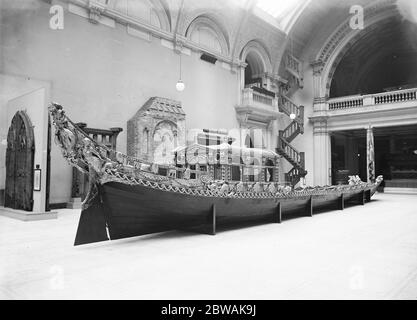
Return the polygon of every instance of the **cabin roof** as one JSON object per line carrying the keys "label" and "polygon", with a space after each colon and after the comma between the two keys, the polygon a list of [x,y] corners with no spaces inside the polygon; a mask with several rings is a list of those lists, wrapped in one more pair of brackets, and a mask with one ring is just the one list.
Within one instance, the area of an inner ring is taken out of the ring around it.
{"label": "cabin roof", "polygon": [[267,149],[253,148],[242,147],[226,144],[228,143],[223,143],[219,145],[213,145],[207,146],[195,143],[188,146],[181,146],[176,148],[172,151],[173,153],[178,152],[185,152],[189,150],[193,150],[197,149],[217,151],[217,150],[221,151],[228,150],[232,151],[235,155],[241,152],[243,156],[254,156],[252,157],[264,156],[270,158],[280,157],[278,154],[272,151]]}
{"label": "cabin roof", "polygon": [[152,97],[140,108],[138,113],[142,114],[143,113],[147,111],[155,112],[160,113],[160,112],[173,114],[185,116],[185,112],[183,110],[181,106],[181,102],[174,100],[158,97]]}

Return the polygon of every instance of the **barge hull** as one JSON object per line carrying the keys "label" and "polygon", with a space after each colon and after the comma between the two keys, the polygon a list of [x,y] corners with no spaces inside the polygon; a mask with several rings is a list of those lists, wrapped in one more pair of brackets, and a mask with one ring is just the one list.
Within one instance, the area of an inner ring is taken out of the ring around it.
{"label": "barge hull", "polygon": [[217,226],[236,225],[245,222],[272,223],[280,223],[284,215],[303,215],[312,216],[315,210],[327,210],[343,209],[346,202],[362,204],[369,201],[376,190],[377,186],[360,190],[350,190],[345,193],[334,191],[325,194],[301,195],[273,198],[246,198],[198,196],[154,189],[139,185],[128,185],[117,182],[109,182],[99,186],[99,191],[96,197],[90,202],[90,206],[82,211],[75,241],[75,246],[94,242],[132,237],[173,230],[188,230],[215,235]]}

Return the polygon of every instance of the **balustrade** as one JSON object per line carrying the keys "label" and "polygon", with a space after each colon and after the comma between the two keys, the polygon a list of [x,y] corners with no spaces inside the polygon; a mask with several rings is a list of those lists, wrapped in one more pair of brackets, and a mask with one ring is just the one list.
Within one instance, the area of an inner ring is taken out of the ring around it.
{"label": "balustrade", "polygon": [[286,55],[285,62],[285,66],[287,70],[297,78],[301,80],[303,78],[302,71],[302,62],[292,55],[288,53]]}
{"label": "balustrade", "polygon": [[398,103],[410,101],[417,101],[417,88],[412,88],[414,89],[410,89],[388,92],[366,95],[362,95],[343,97],[331,99],[328,100],[328,108],[330,111],[346,109],[355,108],[360,108],[374,105],[378,105]]}
{"label": "balustrade", "polygon": [[296,149],[290,144],[282,137],[280,137],[281,148],[290,159],[295,163],[299,165],[301,164],[301,159],[300,152]]}
{"label": "balustrade", "polygon": [[269,95],[261,93],[256,91],[251,88],[245,88],[243,91],[243,104],[251,106],[255,104],[255,103],[264,105],[272,107],[275,107],[277,104],[277,99]]}
{"label": "balustrade", "polygon": [[281,98],[280,111],[284,113],[289,116],[292,114],[295,114],[297,118],[300,117],[301,114],[300,107],[290,100],[289,98],[285,96],[281,96]]}
{"label": "balustrade", "polygon": [[398,91],[381,94],[374,95],[375,100],[374,103],[377,104],[381,104],[392,103],[408,101],[417,100],[417,89],[412,89],[410,90]]}

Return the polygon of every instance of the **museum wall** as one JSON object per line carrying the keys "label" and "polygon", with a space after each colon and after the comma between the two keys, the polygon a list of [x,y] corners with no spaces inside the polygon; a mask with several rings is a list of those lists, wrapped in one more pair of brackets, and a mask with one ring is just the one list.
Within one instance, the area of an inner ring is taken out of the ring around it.
{"label": "museum wall", "polygon": [[[223,128],[228,129],[238,127],[234,107],[238,101],[238,75],[226,69],[219,63],[213,65],[200,60],[199,54],[193,52],[189,55],[182,54],[182,77],[187,88],[182,93],[176,92],[175,85],[179,76],[179,56],[171,49],[161,45],[161,40],[154,38],[148,41],[129,35],[124,25],[116,24],[114,28],[99,24],[92,24],[87,19],[65,11],[64,30],[52,30],[49,26],[49,4],[42,1],[29,1],[27,7],[23,6],[18,10],[4,10],[4,3],[1,18],[1,42],[0,73],[31,79],[40,79],[51,83],[51,100],[61,103],[66,109],[69,116],[76,122],[86,122],[89,127],[100,128],[121,127],[125,130],[118,136],[117,149],[122,152],[126,152],[126,123],[151,96],[160,96],[181,101],[186,117],[186,128]],[[63,160],[57,148],[53,144],[51,175],[51,203],[60,203],[69,201],[71,182],[71,169]],[[7,125],[1,123],[1,132],[7,131]],[[4,162],[4,151],[0,161]]]}

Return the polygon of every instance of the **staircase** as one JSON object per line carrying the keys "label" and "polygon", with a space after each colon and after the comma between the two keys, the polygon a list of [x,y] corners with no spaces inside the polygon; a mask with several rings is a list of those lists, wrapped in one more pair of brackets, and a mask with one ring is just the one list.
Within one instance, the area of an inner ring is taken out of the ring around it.
{"label": "staircase", "polygon": [[291,53],[287,52],[284,62],[285,62],[285,68],[289,75],[294,78],[298,88],[302,89],[304,87],[303,74],[303,69],[302,67],[303,63],[293,55]]}
{"label": "staircase", "polygon": [[299,135],[304,133],[304,106],[299,106],[294,103],[287,97],[284,95],[280,97],[279,110],[288,116],[295,114],[295,118],[284,130],[280,130],[277,149],[277,153],[286,159],[293,167],[290,171],[285,174],[285,179],[294,187],[302,178],[306,176],[307,172],[305,169],[305,153],[299,151],[290,144]]}

